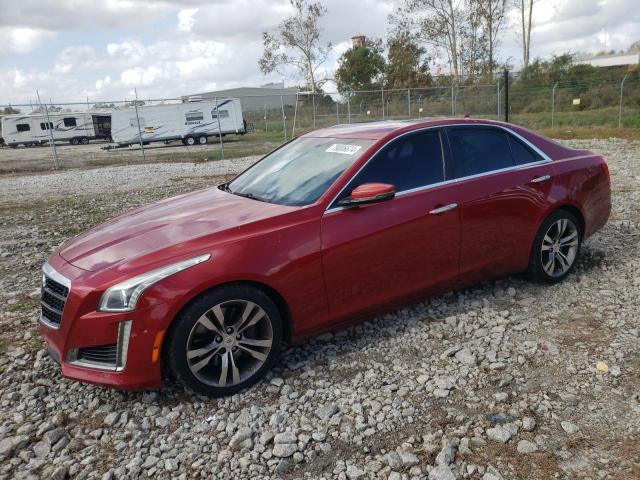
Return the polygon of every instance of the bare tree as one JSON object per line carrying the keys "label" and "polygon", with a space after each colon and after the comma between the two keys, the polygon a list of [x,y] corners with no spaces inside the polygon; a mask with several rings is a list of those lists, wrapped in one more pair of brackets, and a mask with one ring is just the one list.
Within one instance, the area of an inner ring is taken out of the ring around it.
{"label": "bare tree", "polygon": [[311,2],[307,0],[289,0],[295,12],[291,17],[284,19],[273,33],[263,32],[264,53],[258,63],[262,73],[267,74],[275,71],[285,76],[286,67],[293,67],[306,79],[308,88],[315,93],[321,82],[316,78],[317,68],[325,62],[332,47],[331,42],[323,46],[320,42],[322,30],[319,24],[320,19],[328,12],[320,2]]}
{"label": "bare tree", "polygon": [[531,33],[533,28],[533,10],[534,4],[538,3],[539,0],[514,0],[516,9],[520,18],[521,42],[523,50],[523,68],[528,67],[530,60]]}
{"label": "bare tree", "polygon": [[400,31],[408,31],[414,34],[425,43],[431,45],[437,51],[444,50],[451,67],[454,83],[458,85],[461,69],[460,61],[461,27],[465,17],[464,0],[404,0],[398,10],[390,18],[391,23]]}
{"label": "bare tree", "polygon": [[495,55],[499,42],[499,38],[505,20],[507,5],[507,0],[474,0],[473,3],[475,11],[479,17],[484,33],[486,42],[488,67],[489,73],[493,73],[495,65]]}

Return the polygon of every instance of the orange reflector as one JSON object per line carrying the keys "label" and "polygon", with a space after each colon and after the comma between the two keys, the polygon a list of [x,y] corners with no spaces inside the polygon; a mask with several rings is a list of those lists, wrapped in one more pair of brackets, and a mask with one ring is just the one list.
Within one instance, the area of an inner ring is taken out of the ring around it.
{"label": "orange reflector", "polygon": [[160,356],[160,352],[163,339],[165,334],[164,330],[157,332],[153,346],[152,354],[151,358],[152,362],[153,363],[157,362]]}

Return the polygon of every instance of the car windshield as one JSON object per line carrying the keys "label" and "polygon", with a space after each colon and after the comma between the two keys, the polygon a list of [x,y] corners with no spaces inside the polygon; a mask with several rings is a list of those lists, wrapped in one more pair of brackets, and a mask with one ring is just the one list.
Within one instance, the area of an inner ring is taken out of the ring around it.
{"label": "car windshield", "polygon": [[361,156],[373,142],[372,140],[321,138],[298,138],[270,154],[228,184],[223,187],[231,193],[271,203],[294,206],[308,205],[316,201],[331,185],[344,170]]}

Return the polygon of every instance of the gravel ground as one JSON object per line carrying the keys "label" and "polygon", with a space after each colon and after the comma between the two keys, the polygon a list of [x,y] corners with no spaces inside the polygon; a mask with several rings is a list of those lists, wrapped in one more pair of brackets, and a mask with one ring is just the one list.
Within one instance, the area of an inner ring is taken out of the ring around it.
{"label": "gravel ground", "polygon": [[434,298],[338,333],[329,334],[284,351],[272,374],[257,386],[232,397],[218,400],[195,396],[174,385],[159,392],[120,392],[62,379],[55,364],[47,356],[37,332],[39,267],[51,250],[64,239],[122,210],[220,180],[234,169],[232,164],[140,166],[0,179],[0,327],[0,478],[241,478],[438,479],[585,478],[640,479],[640,256],[640,142],[598,141],[569,142],[602,153],[608,159],[613,181],[614,207],[610,223],[586,244],[576,271],[562,285],[536,285],[518,275]]}

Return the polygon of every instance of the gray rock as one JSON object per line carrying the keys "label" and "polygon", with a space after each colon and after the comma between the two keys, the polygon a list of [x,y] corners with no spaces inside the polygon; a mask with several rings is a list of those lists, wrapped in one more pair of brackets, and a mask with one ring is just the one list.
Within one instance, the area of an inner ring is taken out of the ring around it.
{"label": "gray rock", "polygon": [[496,426],[487,430],[486,432],[489,439],[500,443],[504,443],[508,442],[511,437],[511,433],[506,429],[500,426]]}
{"label": "gray rock", "polygon": [[316,415],[321,419],[323,420],[327,420],[332,417],[332,416],[338,412],[338,408],[337,405],[333,404],[327,404],[320,408],[316,411]]}
{"label": "gray rock", "polygon": [[365,474],[364,470],[363,470],[355,465],[351,464],[347,466],[346,473],[348,479],[351,480],[362,480],[366,478],[366,474]]}
{"label": "gray rock", "polygon": [[412,452],[404,450],[398,450],[398,454],[404,468],[409,468],[420,463],[419,458]]}
{"label": "gray rock", "polygon": [[472,353],[470,349],[466,348],[461,349],[463,350],[458,351],[455,355],[456,360],[465,365],[470,366],[476,365],[477,361],[476,355]]}
{"label": "gray rock", "polygon": [[524,431],[530,432],[534,430],[536,426],[536,420],[532,417],[527,416],[522,419],[522,427]]}
{"label": "gray rock", "polygon": [[272,451],[273,455],[280,458],[287,458],[293,455],[297,450],[297,444],[289,444],[281,443],[279,444],[275,444]]}
{"label": "gray rock", "polygon": [[517,450],[519,453],[528,454],[535,452],[538,449],[537,444],[523,439],[518,442],[517,446]]}
{"label": "gray rock", "polygon": [[429,480],[456,480],[457,477],[448,465],[438,465],[432,469],[429,473]]}
{"label": "gray rock", "polygon": [[44,441],[45,441],[50,444],[48,445],[53,445],[65,435],[65,431],[63,427],[58,427],[53,429],[46,432],[43,437],[44,437]]}
{"label": "gray rock", "polygon": [[67,476],[68,471],[67,468],[63,466],[60,466],[55,469],[51,475],[51,479],[54,480],[64,480]]}
{"label": "gray rock", "polygon": [[442,441],[441,449],[437,456],[435,461],[437,465],[448,465],[452,463],[455,457],[455,447],[448,438],[444,437]]}
{"label": "gray rock", "polygon": [[251,440],[254,432],[251,428],[246,427],[242,427],[234,434],[229,443],[229,447],[234,450],[239,448],[246,440]]}
{"label": "gray rock", "polygon": [[568,421],[562,421],[561,424],[562,429],[567,433],[567,434],[572,435],[578,432],[580,428],[576,425]]}
{"label": "gray rock", "polygon": [[285,432],[276,434],[274,438],[274,442],[275,444],[279,444],[296,443],[298,439],[297,435],[293,432],[289,431]]}
{"label": "gray rock", "polygon": [[393,451],[388,453],[384,456],[384,462],[392,469],[396,470],[402,468],[403,464],[402,460],[400,456],[397,452]]}

